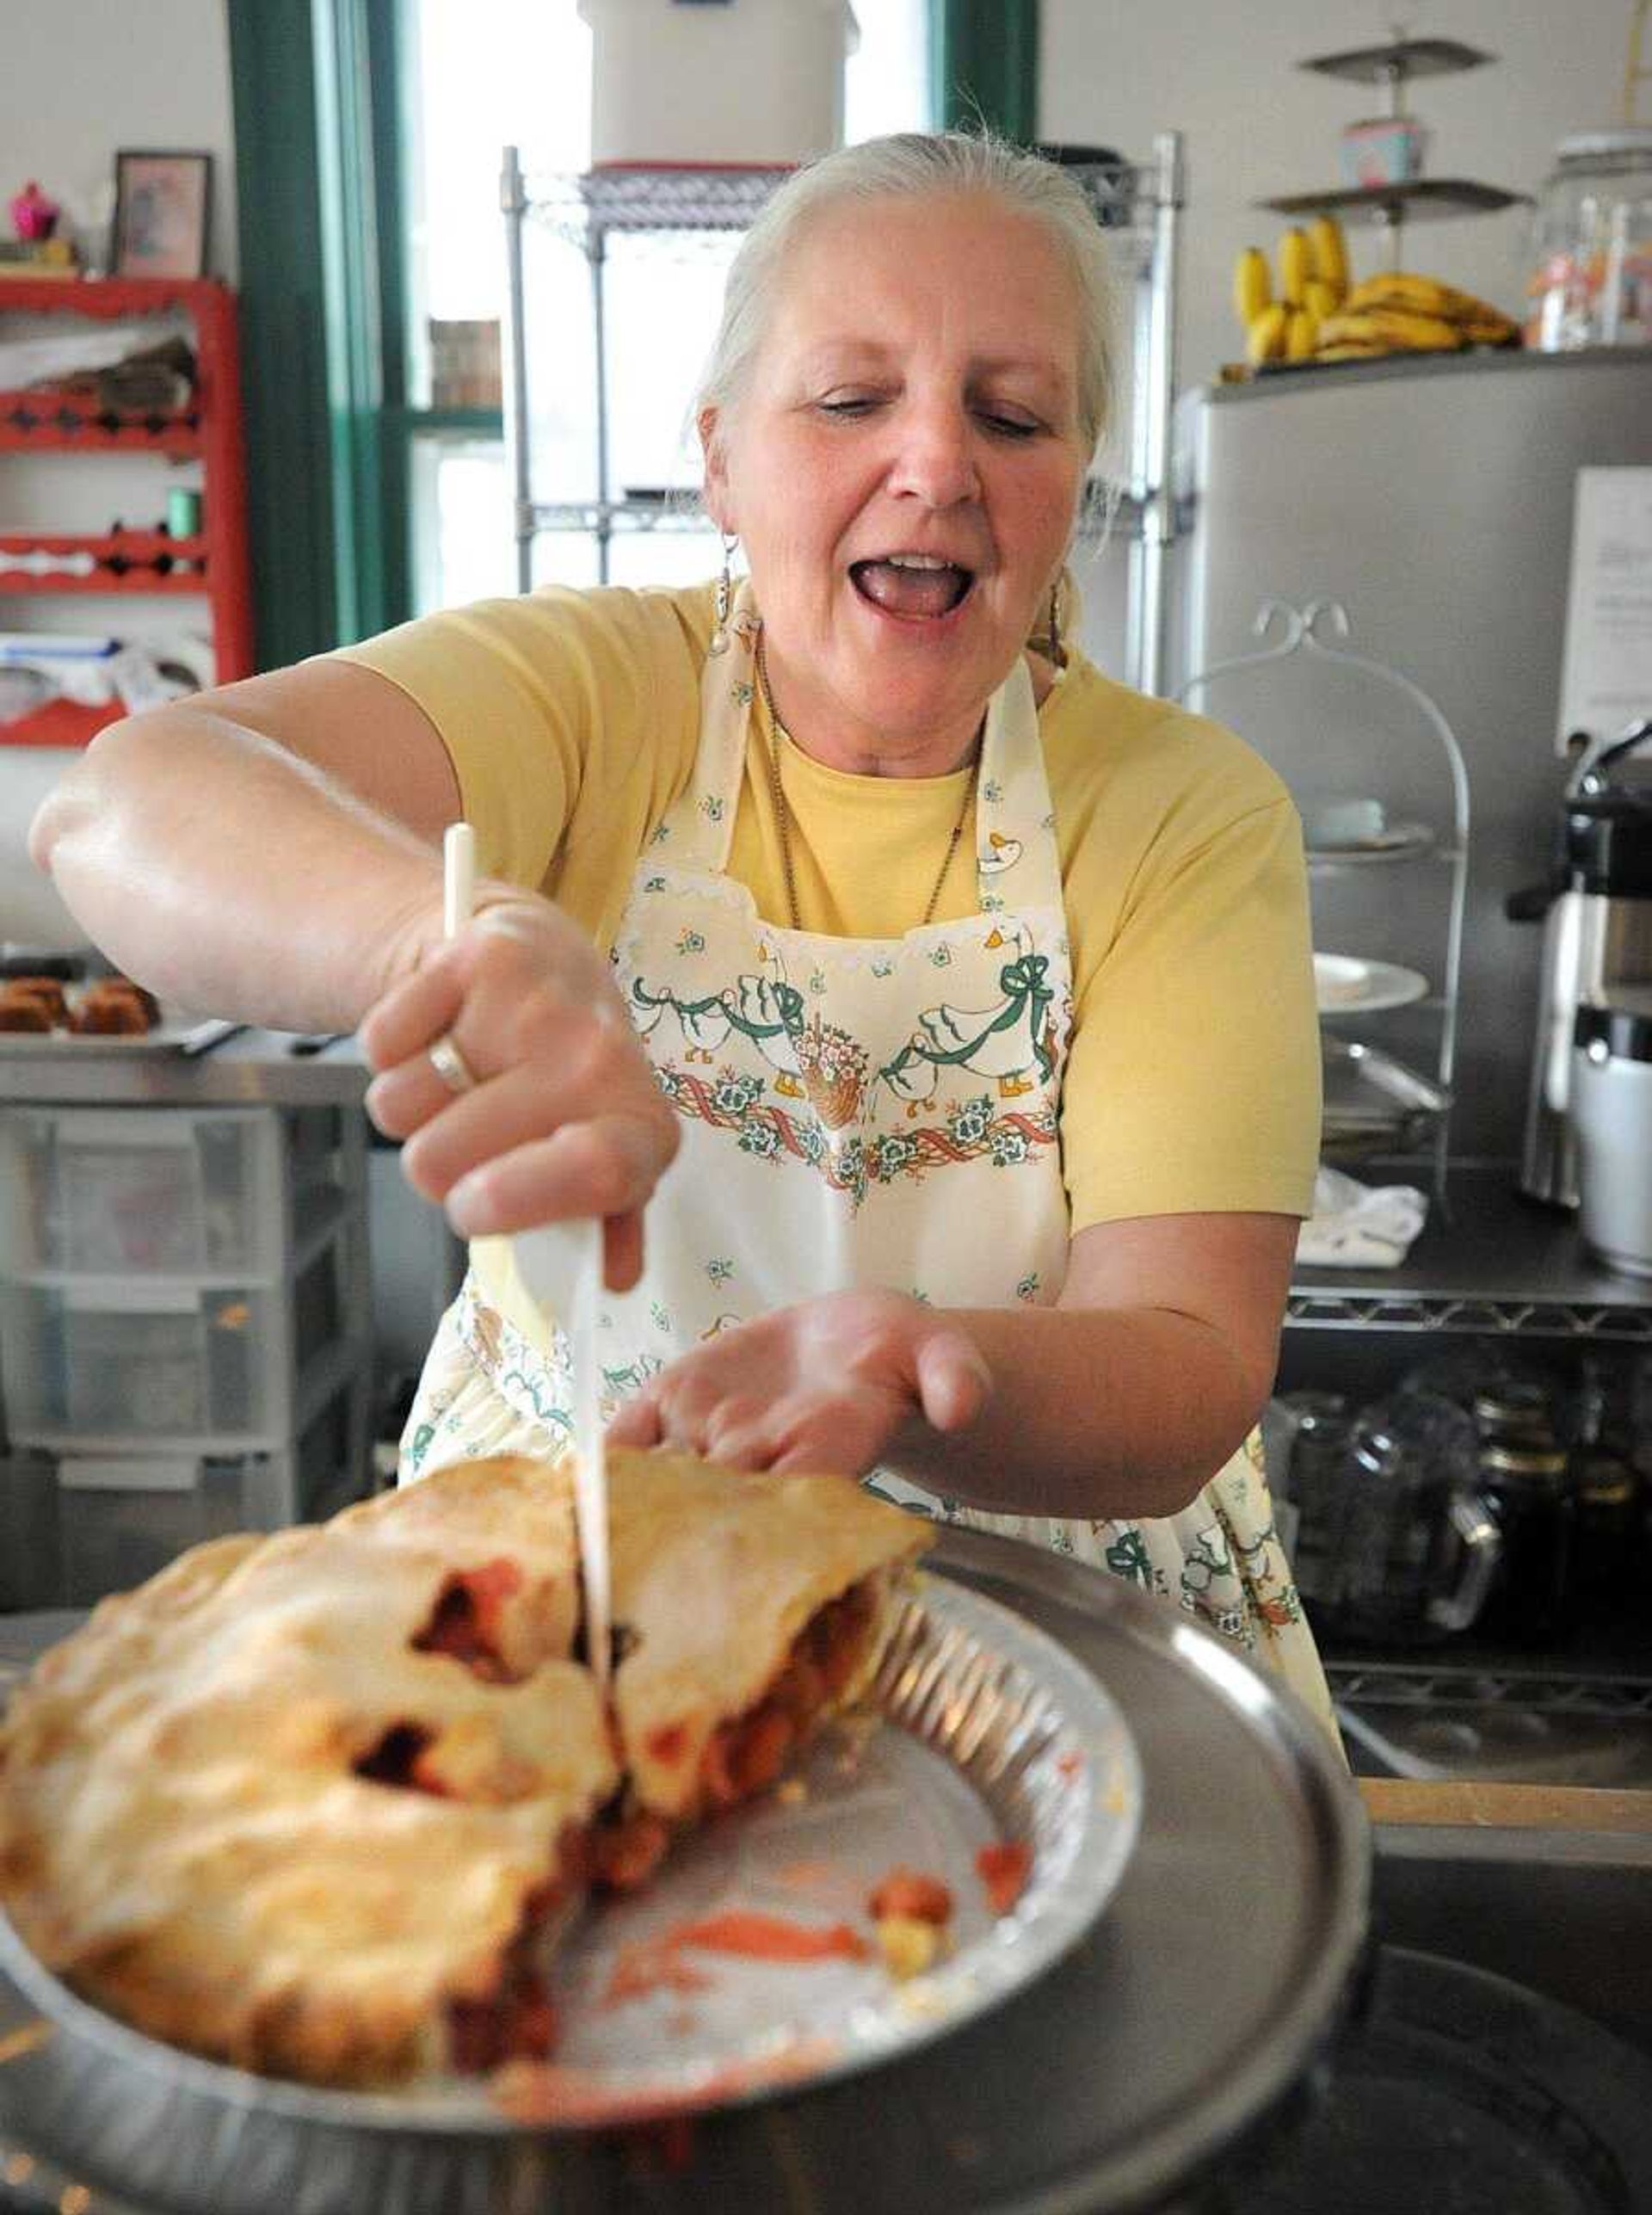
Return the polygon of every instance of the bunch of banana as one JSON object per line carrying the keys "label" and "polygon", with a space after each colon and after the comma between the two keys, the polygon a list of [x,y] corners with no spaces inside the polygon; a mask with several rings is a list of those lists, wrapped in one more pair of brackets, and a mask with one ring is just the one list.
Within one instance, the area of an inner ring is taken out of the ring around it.
{"label": "bunch of banana", "polygon": [[1270,361],[1304,361],[1316,356],[1323,321],[1335,313],[1346,297],[1348,278],[1347,250],[1341,228],[1333,217],[1322,214],[1305,230],[1295,226],[1284,235],[1279,246],[1279,293],[1275,299],[1268,259],[1261,247],[1248,247],[1238,256],[1234,275],[1234,305],[1246,336],[1246,356],[1254,366]]}
{"label": "bunch of banana", "polygon": [[1322,361],[1372,358],[1396,352],[1454,350],[1477,344],[1506,345],[1518,342],[1519,326],[1488,303],[1433,278],[1398,270],[1372,278],[1353,287],[1339,313],[1322,321],[1316,358]]}

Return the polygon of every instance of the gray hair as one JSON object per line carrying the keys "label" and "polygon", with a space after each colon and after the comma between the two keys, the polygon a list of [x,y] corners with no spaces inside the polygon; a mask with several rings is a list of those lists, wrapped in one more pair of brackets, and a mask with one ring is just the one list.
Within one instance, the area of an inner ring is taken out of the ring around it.
{"label": "gray hair", "polygon": [[697,409],[735,409],[748,385],[792,251],[813,218],[844,203],[969,192],[994,195],[1008,210],[1031,215],[1041,223],[1076,280],[1081,301],[1077,401],[1080,428],[1092,449],[1107,427],[1114,393],[1112,270],[1106,241],[1094,213],[1077,184],[1059,165],[986,133],[900,133],[865,141],[828,154],[795,173],[769,198],[745,235],[726,280],[721,322],[698,398]]}

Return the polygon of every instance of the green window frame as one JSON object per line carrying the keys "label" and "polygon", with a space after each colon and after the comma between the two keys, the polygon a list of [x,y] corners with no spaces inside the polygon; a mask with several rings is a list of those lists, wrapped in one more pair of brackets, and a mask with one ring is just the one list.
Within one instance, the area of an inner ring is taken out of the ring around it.
{"label": "green window frame", "polygon": [[1020,144],[1031,144],[1036,139],[1039,73],[1039,0],[933,0],[932,37],[942,123],[949,128],[983,123]]}
{"label": "green window frame", "polygon": [[[411,441],[419,431],[450,428],[488,434],[501,427],[493,411],[413,410],[407,402],[401,157],[404,141],[401,0],[226,0],[237,185],[243,391],[256,666],[273,669],[391,626],[412,613],[409,483]],[[1039,0],[931,0],[940,121],[957,126],[981,120],[1023,142],[1035,135]]]}

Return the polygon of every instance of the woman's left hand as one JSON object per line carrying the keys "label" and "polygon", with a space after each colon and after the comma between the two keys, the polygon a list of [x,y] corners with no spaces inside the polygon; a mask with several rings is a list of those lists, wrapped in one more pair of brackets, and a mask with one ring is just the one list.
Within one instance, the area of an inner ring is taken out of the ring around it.
{"label": "woman's left hand", "polygon": [[883,1459],[903,1423],[916,1416],[940,1432],[959,1429],[975,1419],[992,1390],[985,1360],[965,1332],[915,1299],[883,1290],[826,1295],[729,1328],[650,1380],[610,1424],[608,1437],[616,1446],[681,1447],[730,1466],[752,1470],[833,1470],[859,1477]]}

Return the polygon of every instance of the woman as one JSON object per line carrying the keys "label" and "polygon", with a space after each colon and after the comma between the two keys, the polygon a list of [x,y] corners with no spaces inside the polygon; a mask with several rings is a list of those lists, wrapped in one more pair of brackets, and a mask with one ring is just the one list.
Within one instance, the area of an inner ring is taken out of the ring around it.
{"label": "woman", "polygon": [[[1298,828],[1279,781],[1229,733],[1112,684],[1062,640],[1073,619],[1061,567],[1110,394],[1102,234],[1061,171],[991,142],[952,135],[878,141],[829,157],[777,194],[738,256],[700,415],[707,509],[749,572],[692,592],[547,592],[428,619],[354,649],[133,719],[102,735],[41,814],[34,848],[100,947],[163,996],[290,1027],[361,1027],[377,1124],[404,1139],[406,1174],[473,1243],[472,1275],[437,1338],[404,1444],[405,1475],[466,1453],[555,1448],[568,1428],[566,1345],[523,1293],[500,1234],[564,1215],[607,1220],[604,1384],[616,1440],[676,1442],[747,1466],[847,1465],[932,1511],[1039,1538],[1157,1591],[1273,1662],[1326,1713],[1321,1675],[1246,1440],[1270,1385],[1298,1221],[1311,1206],[1319,1070]],[[460,814],[475,824],[486,875],[474,922],[442,944],[438,836]]]}

